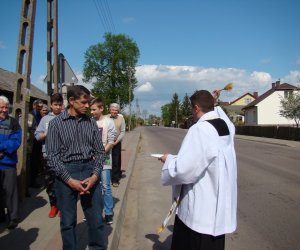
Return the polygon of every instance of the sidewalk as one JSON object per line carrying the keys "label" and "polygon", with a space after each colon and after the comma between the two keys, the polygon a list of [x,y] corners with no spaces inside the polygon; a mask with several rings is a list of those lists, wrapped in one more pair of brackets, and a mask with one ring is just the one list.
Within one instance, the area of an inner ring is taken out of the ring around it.
{"label": "sidewalk", "polygon": [[235,137],[236,139],[245,140],[260,142],[265,143],[278,145],[291,147],[300,149],[300,141],[283,140],[279,139],[270,138],[260,137],[249,136],[243,135],[235,135]]}
{"label": "sidewalk", "polygon": [[[55,250],[62,249],[62,245],[58,217],[50,219],[48,216],[49,209],[48,198],[45,190],[30,189],[31,197],[22,202],[20,209],[21,221],[18,227],[14,230],[10,231],[5,228],[6,224],[2,223],[0,225],[0,248],[4,250],[8,249],[11,250]],[[114,223],[110,226],[105,226],[107,243],[108,249],[117,249],[120,236],[120,232],[121,226],[124,220],[124,209],[126,205],[127,193],[127,188],[131,175],[137,153],[140,136],[140,131],[138,128],[133,131],[127,133],[122,144],[122,170],[124,170],[124,176],[118,188],[112,187],[115,205],[114,210]],[[79,201],[77,208],[77,230],[79,249],[87,249],[87,227],[86,223],[82,221],[83,217],[83,213]]]}

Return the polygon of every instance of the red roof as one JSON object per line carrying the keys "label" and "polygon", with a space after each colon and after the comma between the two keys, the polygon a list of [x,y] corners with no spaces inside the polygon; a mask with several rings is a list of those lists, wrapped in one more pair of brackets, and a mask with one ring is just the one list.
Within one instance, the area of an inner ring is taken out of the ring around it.
{"label": "red roof", "polygon": [[269,96],[276,91],[289,90],[295,90],[300,89],[297,87],[287,83],[283,83],[283,84],[276,85],[266,92],[258,97],[257,99],[253,101],[243,108],[243,109],[247,109],[254,106]]}

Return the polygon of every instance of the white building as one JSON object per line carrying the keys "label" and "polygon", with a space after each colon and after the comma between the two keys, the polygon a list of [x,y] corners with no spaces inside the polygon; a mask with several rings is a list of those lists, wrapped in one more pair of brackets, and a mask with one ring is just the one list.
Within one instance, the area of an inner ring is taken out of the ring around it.
{"label": "white building", "polygon": [[279,113],[281,106],[280,100],[283,98],[287,98],[290,94],[296,91],[300,93],[300,88],[294,86],[287,83],[280,84],[280,81],[276,81],[278,82],[272,83],[272,88],[263,94],[243,108],[245,112],[245,125],[293,125],[296,123],[292,120],[282,117]]}

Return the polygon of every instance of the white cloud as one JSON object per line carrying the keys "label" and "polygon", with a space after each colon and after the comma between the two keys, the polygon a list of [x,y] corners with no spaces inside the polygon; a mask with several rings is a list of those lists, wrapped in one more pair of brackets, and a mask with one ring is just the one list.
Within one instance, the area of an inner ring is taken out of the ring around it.
{"label": "white cloud", "polygon": [[151,83],[150,82],[146,82],[146,83],[141,85],[138,87],[137,87],[136,91],[139,92],[149,92],[153,90],[153,87]]}
{"label": "white cloud", "polygon": [[[190,66],[158,65],[144,65],[136,67],[136,75],[139,82],[151,82],[152,89],[151,93],[147,92],[141,92],[136,89],[135,93],[135,97],[139,99],[140,105],[144,108],[148,109],[149,113],[160,115],[160,106],[171,101],[172,95],[176,92],[181,100],[186,93],[190,96],[195,90],[206,89],[210,91],[224,87],[228,82],[232,82],[234,86],[232,92],[222,92],[222,100],[227,101],[231,101],[248,92],[257,92],[261,94],[271,88],[271,83],[279,79],[274,79],[270,73],[266,72],[252,71],[248,71],[244,69],[234,68],[209,68]],[[281,82],[286,82],[292,84],[297,85],[297,81],[300,77],[300,71],[292,71],[286,76],[282,77]]]}

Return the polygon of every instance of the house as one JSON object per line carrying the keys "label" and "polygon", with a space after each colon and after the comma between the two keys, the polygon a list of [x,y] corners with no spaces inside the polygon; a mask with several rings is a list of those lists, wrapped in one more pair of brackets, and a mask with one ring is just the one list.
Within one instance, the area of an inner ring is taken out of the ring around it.
{"label": "house", "polygon": [[229,102],[223,103],[225,109],[233,121],[233,122],[238,124],[240,123],[244,123],[244,112],[242,109],[257,98],[258,97],[258,93],[256,92],[252,93],[254,94],[246,93],[238,98],[231,102]]}
{"label": "house", "polygon": [[266,92],[253,101],[243,108],[245,115],[245,125],[293,125],[295,121],[280,116],[279,111],[281,108],[281,104],[280,102],[282,98],[286,98],[292,93],[296,91],[299,92],[300,88],[286,83],[280,84],[280,81],[276,81],[278,82],[273,83],[271,88]]}

